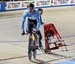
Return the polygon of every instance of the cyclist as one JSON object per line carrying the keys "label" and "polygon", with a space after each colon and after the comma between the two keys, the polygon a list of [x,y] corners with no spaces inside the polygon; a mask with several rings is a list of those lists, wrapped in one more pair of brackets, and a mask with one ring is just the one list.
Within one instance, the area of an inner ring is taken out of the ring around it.
{"label": "cyclist", "polygon": [[[24,25],[26,18],[28,18],[28,22],[26,31],[28,32],[26,33],[31,33],[32,32],[32,28],[34,28],[38,31],[39,31],[40,25],[40,15],[38,11],[34,9],[34,4],[30,3],[27,7],[28,7],[28,9],[24,11],[22,18],[21,24],[22,34],[23,36],[25,33],[24,29]],[[33,51],[33,53],[36,53],[36,50],[32,50],[30,49],[30,45],[32,44],[29,44],[28,50],[29,48],[28,52],[28,56],[30,61],[31,61],[32,51]],[[35,58],[37,56],[34,56],[34,60]],[[34,54],[34,55],[35,55],[36,54]]]}

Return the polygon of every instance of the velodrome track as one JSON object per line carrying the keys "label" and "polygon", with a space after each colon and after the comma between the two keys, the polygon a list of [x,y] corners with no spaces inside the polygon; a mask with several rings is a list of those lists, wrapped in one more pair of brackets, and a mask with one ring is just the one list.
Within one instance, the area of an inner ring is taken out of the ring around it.
{"label": "velodrome track", "polygon": [[[40,50],[36,53],[38,54],[37,57],[40,61],[33,62],[29,62],[27,56],[27,51],[28,37],[27,35],[23,36],[21,34],[20,26],[21,18],[23,11],[22,9],[22,11],[6,12],[0,12],[0,64],[38,64],[40,62],[43,64],[54,64],[59,62],[60,61],[66,60],[69,59],[74,59],[75,57],[75,7],[61,7],[63,8],[59,7],[61,8],[48,8],[44,9],[44,12],[42,16],[43,22],[48,23],[53,23],[58,31],[62,37],[62,39],[64,39],[66,44],[70,46],[67,46],[68,50],[69,51],[61,51],[61,48],[57,50],[51,51],[54,53],[50,54],[45,54],[40,51]],[[42,24],[41,28],[42,36],[43,34],[43,26]],[[42,43],[44,43],[44,37],[42,40]],[[25,24],[26,26],[26,23]]]}

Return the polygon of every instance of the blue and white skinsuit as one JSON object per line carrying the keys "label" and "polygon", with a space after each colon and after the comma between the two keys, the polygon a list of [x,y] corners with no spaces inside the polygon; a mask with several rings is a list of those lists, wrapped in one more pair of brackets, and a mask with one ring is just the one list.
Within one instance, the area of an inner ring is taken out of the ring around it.
{"label": "blue and white skinsuit", "polygon": [[[34,9],[32,13],[29,12],[29,10],[25,10],[22,17],[21,25],[21,29],[24,30],[24,24],[27,17],[29,18],[27,19],[36,20],[37,23],[35,29],[39,30],[40,26],[40,14],[38,13],[39,12],[35,10]],[[28,26],[27,29],[28,31]],[[29,23],[28,24],[29,26]]]}

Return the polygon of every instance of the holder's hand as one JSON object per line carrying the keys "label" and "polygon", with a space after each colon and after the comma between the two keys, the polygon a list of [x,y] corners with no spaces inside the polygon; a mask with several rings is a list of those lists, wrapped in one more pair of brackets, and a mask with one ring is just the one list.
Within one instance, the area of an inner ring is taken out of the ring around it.
{"label": "holder's hand", "polygon": [[45,22],[41,22],[41,25],[45,24],[43,23]]}

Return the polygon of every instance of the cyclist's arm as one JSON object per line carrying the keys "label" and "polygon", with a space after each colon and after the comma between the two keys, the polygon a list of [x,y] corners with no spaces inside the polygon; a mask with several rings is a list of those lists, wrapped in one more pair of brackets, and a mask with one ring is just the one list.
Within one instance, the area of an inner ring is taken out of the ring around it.
{"label": "cyclist's arm", "polygon": [[26,11],[25,11],[22,16],[21,25],[21,30],[25,31],[24,30],[24,25],[26,18],[28,14]]}
{"label": "cyclist's arm", "polygon": [[40,14],[38,12],[37,17],[37,27],[36,27],[39,31],[40,25]]}

